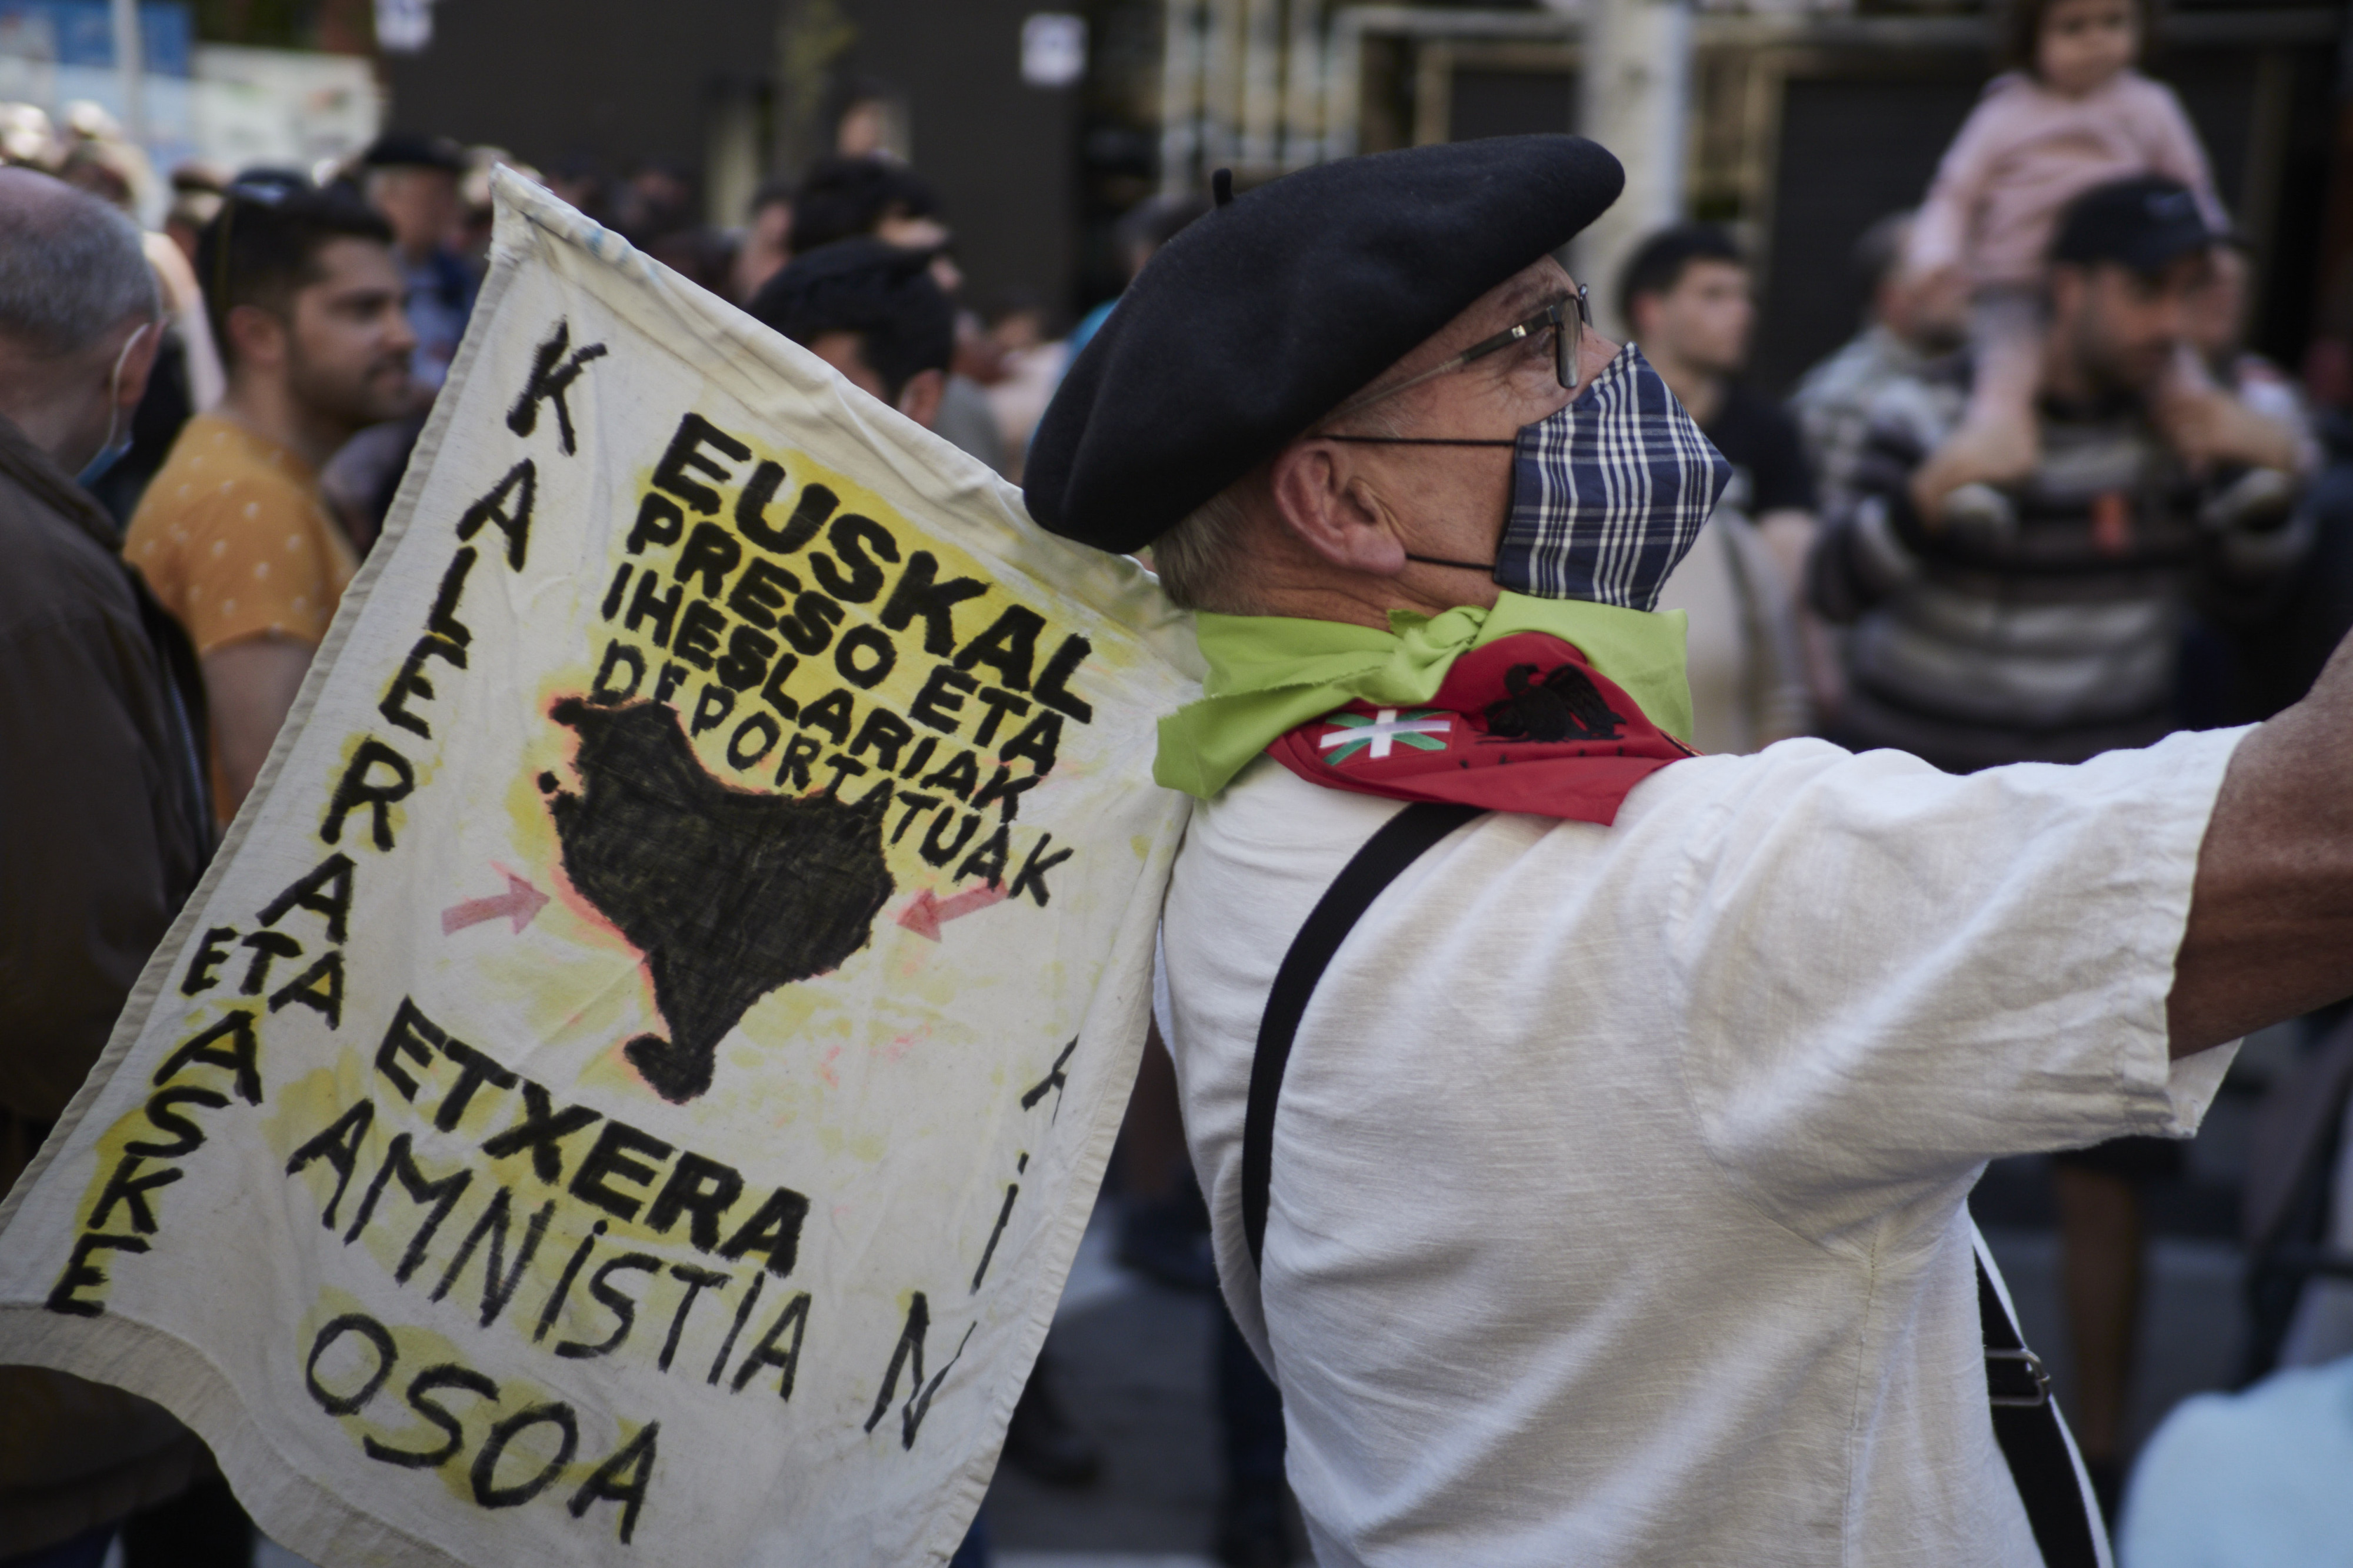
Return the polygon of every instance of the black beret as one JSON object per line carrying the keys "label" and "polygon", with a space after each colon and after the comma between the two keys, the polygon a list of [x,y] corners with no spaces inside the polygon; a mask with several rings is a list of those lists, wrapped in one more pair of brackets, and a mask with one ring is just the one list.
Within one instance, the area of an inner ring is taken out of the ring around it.
{"label": "black beret", "polygon": [[1380,374],[1493,287],[1575,237],[1618,197],[1623,169],[1609,152],[1578,136],[1546,134],[1486,139],[1348,158],[1291,174],[1241,195],[1187,226],[1155,254],[1071,367],[1036,430],[1025,465],[1025,498],[1033,518],[1050,532],[1113,552],[1140,550]]}

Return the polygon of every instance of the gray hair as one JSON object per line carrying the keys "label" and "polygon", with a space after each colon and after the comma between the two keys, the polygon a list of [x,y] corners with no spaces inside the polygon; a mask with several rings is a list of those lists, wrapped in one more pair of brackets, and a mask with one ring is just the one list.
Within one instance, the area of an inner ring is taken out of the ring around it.
{"label": "gray hair", "polygon": [[155,276],[143,255],[139,228],[126,215],[99,199],[44,175],[19,173],[0,178],[0,336],[25,352],[45,358],[69,357],[87,350],[128,317],[155,318],[162,310]]}
{"label": "gray hair", "polygon": [[[1245,542],[1251,523],[1241,480],[1203,502],[1150,546],[1152,564],[1167,596],[1180,608],[1238,615],[1264,614],[1243,577]],[[1358,434],[1388,437],[1403,436],[1409,422],[1393,400],[1350,412],[1347,416]],[[1375,388],[1398,376],[1394,367],[1373,384]]]}
{"label": "gray hair", "polygon": [[1252,614],[1254,607],[1234,578],[1250,521],[1237,484],[1211,497],[1151,544],[1151,561],[1166,595],[1181,608],[1232,614]]}

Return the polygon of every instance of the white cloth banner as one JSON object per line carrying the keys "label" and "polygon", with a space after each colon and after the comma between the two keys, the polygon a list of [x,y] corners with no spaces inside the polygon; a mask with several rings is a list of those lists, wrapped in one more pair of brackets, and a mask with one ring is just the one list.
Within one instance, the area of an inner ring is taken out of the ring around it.
{"label": "white cloth banner", "polygon": [[105,1057],[0,1218],[0,1360],[57,1366],[158,1399],[203,1434],[263,1527],[322,1563],[900,1563],[943,1559],[965,1530],[1082,1233],[1145,1035],[1154,927],[1185,804],[1148,782],[1154,721],[1197,690],[1184,621],[1137,568],[1043,535],[997,477],[539,191],[502,173],[492,277],[381,543],[341,611],[256,796],[135,993]]}

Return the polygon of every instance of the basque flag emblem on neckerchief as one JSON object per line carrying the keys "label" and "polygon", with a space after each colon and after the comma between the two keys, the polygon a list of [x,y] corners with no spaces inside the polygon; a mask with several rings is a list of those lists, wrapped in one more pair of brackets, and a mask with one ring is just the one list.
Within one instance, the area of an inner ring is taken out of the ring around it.
{"label": "basque flag emblem on neckerchief", "polygon": [[1592,668],[1577,647],[1545,633],[1523,631],[1459,657],[1430,702],[1410,709],[1356,701],[1281,735],[1267,750],[1290,771],[1313,784],[1402,800],[1447,802],[1609,825],[1632,785],[1661,767],[1697,753],[1655,726],[1625,691]]}

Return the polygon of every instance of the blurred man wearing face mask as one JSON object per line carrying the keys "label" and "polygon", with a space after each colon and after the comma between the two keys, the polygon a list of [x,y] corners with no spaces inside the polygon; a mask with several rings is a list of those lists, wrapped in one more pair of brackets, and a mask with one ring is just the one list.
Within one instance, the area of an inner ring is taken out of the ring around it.
{"label": "blurred man wearing face mask", "polygon": [[[9,1018],[0,1036],[0,1194],[13,1185],[99,1056],[130,988],[199,876],[213,840],[201,767],[203,695],[187,640],[121,563],[116,527],[76,481],[94,479],[122,448],[156,353],[162,305],[134,225],[102,203],[31,170],[0,170],[0,990]],[[179,1492],[207,1463],[199,1444],[160,1408],[127,1394],[44,1370],[0,1367],[0,1563],[40,1552],[44,1561],[96,1563],[123,1515]]]}

